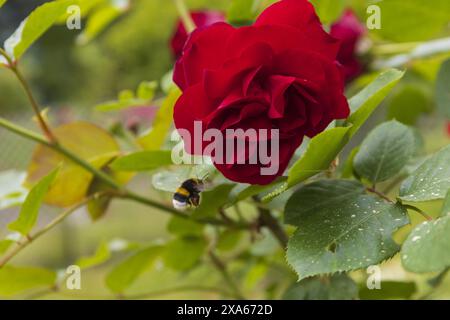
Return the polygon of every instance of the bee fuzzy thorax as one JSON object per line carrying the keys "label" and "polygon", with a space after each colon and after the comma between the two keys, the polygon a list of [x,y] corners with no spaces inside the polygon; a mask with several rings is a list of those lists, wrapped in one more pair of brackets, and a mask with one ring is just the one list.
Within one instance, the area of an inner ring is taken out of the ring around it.
{"label": "bee fuzzy thorax", "polygon": [[203,186],[204,186],[202,181],[198,179],[189,179],[184,181],[180,187],[176,191],[173,196],[173,207],[179,210],[184,210],[188,208],[197,207],[200,202],[200,192],[204,190]]}

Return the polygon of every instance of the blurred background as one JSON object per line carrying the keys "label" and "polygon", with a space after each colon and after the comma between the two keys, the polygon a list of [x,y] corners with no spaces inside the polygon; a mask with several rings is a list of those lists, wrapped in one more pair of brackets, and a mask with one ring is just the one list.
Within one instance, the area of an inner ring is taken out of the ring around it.
{"label": "blurred background", "polygon": [[[124,114],[105,115],[94,110],[94,105],[116,98],[119,91],[126,89],[134,89],[143,81],[161,80],[173,68],[174,58],[169,45],[177,19],[177,12],[171,0],[132,0],[129,8],[108,25],[95,39],[84,45],[76,44],[80,30],[68,30],[64,24],[51,28],[30,50],[21,61],[21,69],[31,85],[34,94],[42,106],[50,107],[52,124],[60,124],[79,119],[86,119],[100,124],[103,128],[110,129],[119,121],[123,121]],[[132,243],[144,243],[169,237],[165,227],[168,220],[166,215],[131,202],[114,201],[106,216],[93,224],[85,212],[76,214],[32,245],[15,258],[14,264],[43,266],[55,269],[64,269],[81,256],[91,255],[102,241],[119,243],[123,239]],[[431,152],[450,142],[450,134],[443,118],[434,112],[434,81],[440,63],[450,56],[447,54],[418,63],[409,69],[402,82],[362,131],[360,137],[364,136],[379,120],[394,117],[410,125],[416,125],[425,136],[424,146]],[[261,239],[256,250],[260,250],[263,254],[252,257],[250,265],[241,266],[238,260],[232,267],[240,270],[245,290],[250,298],[276,298],[295,276],[291,270],[285,266],[271,268],[269,276],[260,261],[263,255],[275,250],[274,239]],[[205,263],[190,271],[180,272],[157,265],[132,286],[130,292],[150,292],[185,284],[216,284],[220,279],[220,275]],[[33,130],[37,129],[32,119],[32,112],[19,84],[13,74],[5,69],[0,69],[0,115]],[[0,129],[0,171],[11,170],[25,171],[35,145]],[[114,257],[111,262],[82,273],[82,291],[50,294],[44,298],[103,298],[112,296],[104,285],[104,275],[116,261]],[[10,0],[0,11],[0,43],[10,36],[24,18],[37,6],[46,1],[34,0]],[[427,293],[426,275],[412,275],[403,270],[397,258],[383,264],[383,274],[389,280],[402,281],[418,288],[413,297],[420,297]],[[186,0],[189,9],[211,9],[225,11],[230,7],[230,0]],[[170,195],[151,192],[151,177],[146,175],[132,181],[133,188],[150,193],[156,198],[168,200]],[[175,292],[151,298],[218,298],[218,294],[205,292]],[[0,211],[0,238],[6,235],[6,225],[16,217],[18,208]],[[433,298],[450,298],[450,279],[446,279],[446,283],[433,293]],[[371,79],[371,73],[356,80],[348,88],[350,96]],[[374,1],[354,0],[349,2],[360,17],[364,18],[366,4]],[[38,222],[42,225],[49,221],[58,211],[47,206]],[[379,35],[371,33],[370,38],[372,42],[385,41]],[[352,276],[356,279],[364,279],[365,274],[357,272]],[[358,139],[345,150],[346,154],[357,144]],[[449,36],[448,28],[440,36]],[[432,209],[435,204],[430,204],[424,209]],[[395,291],[391,296],[397,298]]]}

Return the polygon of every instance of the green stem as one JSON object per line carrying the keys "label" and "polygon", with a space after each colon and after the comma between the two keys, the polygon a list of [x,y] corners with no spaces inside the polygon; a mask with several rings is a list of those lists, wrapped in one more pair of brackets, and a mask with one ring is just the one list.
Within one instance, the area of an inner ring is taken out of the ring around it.
{"label": "green stem", "polygon": [[238,299],[245,299],[240,290],[238,286],[235,282],[231,275],[229,274],[225,264],[217,257],[213,251],[209,251],[209,255],[213,264],[220,273],[227,284],[234,293],[235,295]]}
{"label": "green stem", "polygon": [[43,132],[51,143],[56,144],[57,140],[42,115],[38,104],[32,93],[31,89],[22,74],[19,70],[17,65],[14,62],[4,50],[0,48],[0,54],[5,57],[8,62],[8,67],[15,75],[21,84],[28,98],[38,121],[40,127]]}
{"label": "green stem", "polygon": [[177,9],[178,12],[181,20],[187,32],[190,33],[195,30],[196,26],[184,2],[184,0],[173,0]]}
{"label": "green stem", "polygon": [[417,212],[423,216],[427,221],[432,221],[433,219],[433,218],[420,209],[414,206],[406,204],[402,204],[405,208],[410,209]]}
{"label": "green stem", "polygon": [[184,291],[188,291],[207,292],[217,293],[227,297],[231,297],[239,299],[239,297],[232,293],[227,290],[222,289],[213,287],[201,286],[181,286],[179,287],[169,288],[151,292],[125,296],[124,299],[138,300],[139,299],[146,299],[163,295],[166,295]]}
{"label": "green stem", "polygon": [[[0,117],[0,126],[25,138],[29,139],[46,146],[63,155],[89,172],[107,184],[115,190],[109,192],[111,196],[133,200],[148,206],[150,206],[179,217],[193,220],[199,223],[210,224],[222,226],[229,225],[225,222],[214,218],[195,219],[186,214],[182,213],[171,207],[166,206],[151,199],[144,197],[124,188],[103,171],[97,169],[61,145],[59,144],[54,144],[48,141],[42,136],[24,128],[16,125]],[[236,223],[230,227],[241,229],[248,228],[248,224],[242,224]]]}
{"label": "green stem", "polygon": [[42,136],[24,128],[16,125],[6,120],[7,119],[0,118],[0,126],[23,137],[34,141],[44,145],[50,148],[63,155],[86,170],[106,183],[110,186],[116,189],[120,189],[122,187],[108,175],[102,171],[97,169],[64,147],[60,144],[55,144],[49,141]]}
{"label": "green stem", "polygon": [[52,229],[64,220],[70,215],[78,209],[86,205],[89,201],[98,196],[98,193],[87,198],[75,205],[65,211],[59,215],[47,225],[35,233],[34,234],[30,234],[23,238],[23,241],[19,243],[9,252],[0,260],[0,269],[5,265],[20,252],[34,241],[39,238],[50,230]]}
{"label": "green stem", "polygon": [[260,207],[258,209],[260,214],[259,219],[261,225],[267,227],[275,237],[278,241],[280,245],[283,249],[287,248],[289,238],[282,226],[281,226],[276,218],[272,216],[271,211]]}

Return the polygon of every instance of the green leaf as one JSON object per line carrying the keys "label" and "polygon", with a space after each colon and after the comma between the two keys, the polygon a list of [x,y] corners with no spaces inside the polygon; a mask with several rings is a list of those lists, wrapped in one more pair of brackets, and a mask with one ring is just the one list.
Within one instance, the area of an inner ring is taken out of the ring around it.
{"label": "green leaf", "polygon": [[403,167],[407,164],[415,152],[416,142],[414,132],[408,127],[394,120],[382,124],[376,127],[364,140],[354,160],[354,168],[359,175],[368,179],[373,183],[384,181],[398,174]]}
{"label": "green leaf", "polygon": [[93,13],[90,14],[87,21],[86,26],[81,34],[78,36],[77,41],[78,44],[84,45],[88,43],[98,35],[116,19],[122,14],[128,10],[129,6],[129,0],[125,0],[123,1],[107,1],[104,5],[96,7]]}
{"label": "green leaf", "polygon": [[358,298],[358,287],[354,281],[345,274],[336,274],[322,279],[317,277],[306,279],[294,284],[284,293],[283,298],[285,300],[352,300]]}
{"label": "green leaf", "polygon": [[251,23],[255,18],[257,14],[259,8],[261,4],[261,0],[233,0],[227,12],[227,19],[231,24],[238,25],[246,25]]}
{"label": "green leaf", "polygon": [[173,119],[173,112],[174,106],[181,94],[180,90],[176,87],[172,87],[162,105],[158,111],[155,117],[152,129],[147,133],[140,137],[139,136],[138,142],[144,149],[149,150],[158,150],[161,148],[165,141],[167,134],[170,129]]}
{"label": "green leaf", "polygon": [[323,171],[328,169],[331,163],[347,143],[349,138],[348,134],[352,127],[339,127],[327,130],[314,137],[310,142],[304,154],[292,167],[289,171],[287,186],[289,187],[293,186]]}
{"label": "green leaf", "polygon": [[146,100],[149,101],[153,99],[157,88],[157,82],[155,81],[143,81],[145,82],[141,82],[137,90],[137,97],[142,100]]}
{"label": "green leaf", "polygon": [[276,189],[282,186],[286,180],[286,177],[279,177],[272,183],[268,185],[258,185],[242,184],[238,184],[234,187],[230,193],[230,201],[227,206],[230,206],[236,203],[256,195],[265,195],[269,193],[274,189]]}
{"label": "green leaf", "polygon": [[53,1],[45,3],[37,8],[22,22],[18,28],[4,43],[4,48],[10,57],[16,60],[20,58],[32,44],[48,30],[61,16],[65,14],[68,7],[77,3],[77,0],[61,0],[57,1]]}
{"label": "green leaf", "polygon": [[443,205],[441,211],[441,216],[443,217],[449,215],[450,215],[450,189],[447,193],[446,197],[445,197]]}
{"label": "green leaf", "polygon": [[222,184],[209,191],[205,191],[201,193],[201,201],[199,206],[192,212],[192,216],[198,218],[202,218],[213,217],[217,216],[219,208],[223,207],[229,200],[229,194],[234,186],[234,184]]}
{"label": "green leaf", "polygon": [[158,256],[161,254],[162,248],[161,246],[153,245],[151,246],[136,252],[113,268],[106,276],[106,286],[112,291],[116,293],[121,293],[133,284],[136,279],[150,267]]}
{"label": "green leaf", "polygon": [[167,229],[171,234],[181,236],[200,236],[203,234],[204,226],[189,219],[185,219],[175,216],[170,219],[168,224]]}
{"label": "green leaf", "polygon": [[29,191],[22,186],[26,176],[26,173],[13,170],[9,170],[0,173],[0,210],[22,204],[25,199],[28,192]]}
{"label": "green leaf", "polygon": [[148,171],[173,164],[171,157],[171,151],[139,151],[131,154],[120,157],[113,161],[110,166],[113,169],[117,171]]}
{"label": "green leaf", "polygon": [[346,179],[348,179],[354,176],[354,174],[355,174],[353,165],[354,159],[359,150],[359,147],[356,147],[352,149],[352,150],[345,161],[341,170],[341,178]]}
{"label": "green leaf", "polygon": [[225,230],[219,234],[217,243],[216,248],[220,251],[229,251],[234,249],[239,243],[243,236],[243,233],[239,230],[234,230],[228,229],[226,230]]}
{"label": "green leaf", "polygon": [[436,82],[436,101],[437,107],[439,112],[448,119],[450,119],[450,92],[449,88],[450,78],[450,59],[443,63],[439,71]]}
{"label": "green leaf", "polygon": [[416,227],[409,235],[402,247],[401,255],[403,267],[408,270],[414,272],[436,272],[441,271],[450,265],[450,216],[445,216],[433,221],[423,223]]}
{"label": "green leaf", "polygon": [[7,252],[7,251],[15,242],[15,241],[8,239],[3,239],[5,240],[0,240],[0,256]]}
{"label": "green leaf", "polygon": [[317,14],[320,18],[321,22],[325,24],[329,24],[333,22],[338,19],[341,15],[344,9],[346,4],[346,0],[311,0],[311,2],[314,6]]}
{"label": "green leaf", "polygon": [[438,35],[448,23],[450,19],[450,2],[446,0],[435,0],[431,3],[427,0],[386,0],[376,4],[380,7],[381,13],[382,25],[380,30],[376,30],[376,32],[387,39],[400,42],[415,41],[419,41],[426,40]]}
{"label": "green leaf", "polygon": [[110,259],[111,255],[111,252],[110,252],[108,243],[103,241],[99,246],[96,251],[92,256],[83,257],[79,258],[75,264],[79,266],[80,268],[85,269],[97,266],[105,262]]}
{"label": "green leaf", "polygon": [[422,114],[430,111],[430,103],[428,98],[424,92],[418,87],[414,85],[406,85],[398,92],[393,96],[387,107],[388,112],[387,117],[389,119],[394,119],[405,124],[410,125],[415,125],[418,119]]}
{"label": "green leaf", "polygon": [[450,188],[450,145],[435,153],[432,157],[428,159],[413,172],[409,178],[402,183],[400,190],[400,198],[405,201],[419,202],[439,199],[443,199]]}
{"label": "green leaf", "polygon": [[203,254],[207,246],[205,239],[201,237],[189,236],[178,238],[173,240],[166,245],[163,255],[164,262],[166,266],[173,269],[182,271],[190,269],[197,263]]}
{"label": "green leaf", "polygon": [[0,8],[5,4],[7,0],[0,0]]}
{"label": "green leaf", "polygon": [[408,223],[408,217],[405,209],[400,204],[390,204],[379,198],[366,194],[364,186],[358,182],[346,180],[324,180],[305,185],[295,192],[286,205],[285,214],[286,223],[299,227],[288,243],[287,259],[301,279],[314,275],[348,271],[362,268],[379,263],[391,257],[398,251],[399,247],[392,238],[392,234],[399,228]]}
{"label": "green leaf", "polygon": [[[91,184],[93,178],[92,174],[59,153],[43,145],[38,145],[34,151],[31,162],[28,168],[27,184],[34,184],[57,167],[62,166],[55,182],[51,187],[45,199],[45,203],[61,207],[67,207],[76,204],[84,198]],[[53,132],[61,145],[98,169],[102,168],[109,162],[118,155],[120,150],[118,144],[110,134],[101,128],[87,122],[81,121],[70,123],[54,128]]]}
{"label": "green leaf", "polygon": [[41,180],[31,189],[22,206],[19,216],[17,220],[9,224],[8,227],[11,230],[19,232],[24,235],[27,235],[32,229],[37,221],[39,210],[44,199],[50,187],[55,180],[58,174],[59,168],[57,168],[50,173]]}
{"label": "green leaf", "polygon": [[381,102],[383,101],[393,88],[403,76],[405,73],[395,69],[390,69],[379,75],[375,80],[353,97],[349,101],[350,106],[352,113],[346,122],[353,124],[350,133],[352,137],[365,122]]}
{"label": "green leaf", "polygon": [[5,266],[0,269],[0,295],[5,296],[10,296],[21,293],[28,290],[45,287],[50,287],[54,285],[56,280],[56,273],[47,269],[30,267],[21,267]]}
{"label": "green leaf", "polygon": [[376,300],[397,299],[401,299],[406,300],[410,299],[417,289],[415,282],[384,281],[383,280],[380,284],[381,289],[368,289],[365,283],[361,288],[359,292],[359,298],[362,300]]}

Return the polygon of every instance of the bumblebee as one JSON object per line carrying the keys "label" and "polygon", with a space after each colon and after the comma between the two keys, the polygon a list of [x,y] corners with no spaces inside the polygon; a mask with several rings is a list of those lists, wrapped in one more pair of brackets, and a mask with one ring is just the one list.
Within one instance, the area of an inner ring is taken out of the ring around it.
{"label": "bumblebee", "polygon": [[180,210],[184,210],[188,208],[193,208],[197,207],[200,203],[200,193],[204,190],[205,186],[203,180],[199,179],[192,178],[183,182],[179,188],[178,187],[176,191],[173,196],[173,204],[174,208]]}

